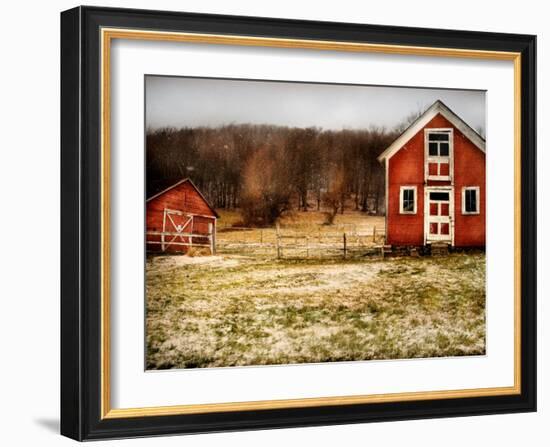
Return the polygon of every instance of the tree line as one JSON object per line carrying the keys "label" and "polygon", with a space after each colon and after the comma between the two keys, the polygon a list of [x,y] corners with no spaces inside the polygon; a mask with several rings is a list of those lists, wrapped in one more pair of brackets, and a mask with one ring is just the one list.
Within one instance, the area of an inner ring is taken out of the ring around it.
{"label": "tree line", "polygon": [[317,128],[297,128],[280,126],[241,124],[213,128],[207,127],[164,128],[148,131],[146,137],[146,168],[148,197],[185,177],[191,178],[213,207],[224,209],[240,208],[244,224],[260,226],[270,225],[285,212],[318,210],[326,213],[328,223],[332,223],[336,214],[350,209],[379,215],[384,212],[384,170],[377,160],[378,155],[397,137],[398,128],[391,130],[376,128],[356,130],[325,130]]}

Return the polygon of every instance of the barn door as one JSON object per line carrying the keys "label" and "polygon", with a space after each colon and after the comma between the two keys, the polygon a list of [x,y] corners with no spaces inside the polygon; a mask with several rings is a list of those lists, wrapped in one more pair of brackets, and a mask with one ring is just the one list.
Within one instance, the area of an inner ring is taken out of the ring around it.
{"label": "barn door", "polygon": [[193,216],[189,215],[177,210],[164,209],[163,224],[162,251],[165,251],[170,245],[179,246],[181,251],[184,247],[192,245],[192,237],[189,235],[193,233]]}
{"label": "barn door", "polygon": [[454,211],[452,189],[432,188],[426,188],[425,207],[425,237],[426,243],[439,242],[446,242],[452,245],[453,241],[453,223]]}

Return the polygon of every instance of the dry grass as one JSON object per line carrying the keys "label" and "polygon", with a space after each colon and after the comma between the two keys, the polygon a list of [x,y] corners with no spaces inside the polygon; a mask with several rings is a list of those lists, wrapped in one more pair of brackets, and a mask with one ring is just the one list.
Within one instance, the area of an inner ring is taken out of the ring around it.
{"label": "dry grass", "polygon": [[[383,216],[369,216],[359,212],[347,211],[343,214],[338,214],[333,225],[324,225],[325,218],[323,212],[314,211],[296,212],[285,215],[280,221],[280,233],[285,236],[284,242],[287,246],[294,245],[306,246],[305,236],[309,238],[308,244],[315,246],[322,246],[324,254],[328,245],[340,245],[343,233],[347,234],[349,247],[371,246],[383,243],[385,222]],[[226,211],[222,210],[218,221],[217,248],[219,252],[230,254],[256,254],[276,256],[276,231],[275,227],[242,229],[239,225],[241,217],[238,211]],[[304,250],[295,251],[289,249],[285,251],[285,255],[305,257]],[[310,254],[315,257],[320,254],[318,249],[313,249]],[[376,227],[376,239],[373,239],[373,231]],[[292,236],[296,236],[295,240]]]}
{"label": "dry grass", "polygon": [[[379,229],[383,230],[385,224],[385,220],[384,216],[369,216],[364,213],[357,211],[347,211],[343,214],[337,214],[334,221],[334,225],[325,225],[325,216],[323,211],[311,211],[305,212],[301,211],[297,212],[286,213],[280,220],[281,228],[316,228],[322,226],[329,230],[332,228],[338,228],[355,226],[359,230],[371,230],[374,225]],[[218,210],[219,218],[217,224],[219,228],[225,228],[235,226],[239,227],[242,220],[242,216],[238,210]]]}
{"label": "dry grass", "polygon": [[237,256],[211,256],[207,257],[167,256],[149,257],[147,263],[147,369],[153,369],[232,366],[407,358],[485,354],[485,256],[481,254],[455,254],[441,258],[397,258],[382,260],[303,260],[299,261],[266,259]]}

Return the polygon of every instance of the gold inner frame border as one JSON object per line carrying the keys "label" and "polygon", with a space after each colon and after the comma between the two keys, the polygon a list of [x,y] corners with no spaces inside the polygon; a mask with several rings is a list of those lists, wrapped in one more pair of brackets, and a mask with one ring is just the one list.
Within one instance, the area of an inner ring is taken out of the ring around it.
{"label": "gold inner frame border", "polygon": [[[100,368],[101,398],[101,419],[176,415],[221,412],[300,408],[390,402],[512,395],[521,393],[521,53],[431,47],[277,38],[154,31],[133,29],[101,28],[101,37],[101,203],[101,364]],[[127,408],[111,408],[110,327],[110,126],[110,97],[111,43],[115,39],[119,39],[249,46],[355,52],[497,60],[513,61],[514,65],[514,303],[514,385],[507,387],[483,388],[345,396],[334,396],[311,398],[254,401]]]}

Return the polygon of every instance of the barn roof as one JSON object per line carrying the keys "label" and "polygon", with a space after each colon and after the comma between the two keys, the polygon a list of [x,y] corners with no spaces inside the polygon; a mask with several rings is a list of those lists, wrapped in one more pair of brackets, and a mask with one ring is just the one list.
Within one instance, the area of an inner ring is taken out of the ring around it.
{"label": "barn roof", "polygon": [[164,194],[169,191],[178,186],[186,182],[188,182],[196,191],[215,216],[219,218],[219,215],[204,196],[201,192],[192,181],[190,178],[184,178],[167,188],[155,194],[148,198],[147,198],[146,202],[149,202]]}
{"label": "barn roof", "polygon": [[485,153],[485,139],[474,130],[461,118],[456,114],[440,100],[437,100],[400,135],[377,159],[381,162],[391,157],[405,145],[408,141],[428,124],[436,115],[440,114],[450,122],[461,132],[477,147]]}

